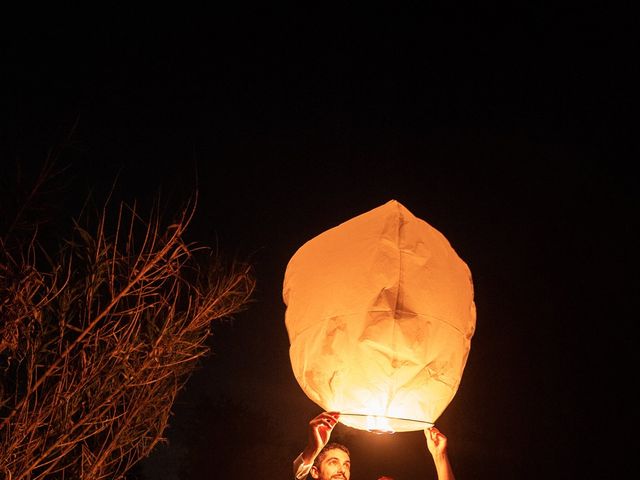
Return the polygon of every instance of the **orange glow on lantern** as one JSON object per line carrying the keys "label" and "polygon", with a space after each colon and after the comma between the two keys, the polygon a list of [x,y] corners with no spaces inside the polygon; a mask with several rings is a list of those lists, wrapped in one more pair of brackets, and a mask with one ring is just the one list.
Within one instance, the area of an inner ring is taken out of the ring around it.
{"label": "orange glow on lantern", "polygon": [[348,426],[380,433],[421,430],[432,426],[450,402],[457,391],[470,349],[476,318],[471,272],[440,232],[416,217],[397,201],[392,201],[328,230],[307,242],[292,256],[285,273],[283,299],[287,307],[285,320],[290,342],[290,359],[294,375],[306,395],[325,410],[341,412],[340,422]]}

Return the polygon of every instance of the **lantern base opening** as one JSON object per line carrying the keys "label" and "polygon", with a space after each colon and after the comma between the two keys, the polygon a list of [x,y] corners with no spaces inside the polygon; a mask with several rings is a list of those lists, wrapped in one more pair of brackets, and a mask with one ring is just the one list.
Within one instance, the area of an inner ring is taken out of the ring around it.
{"label": "lantern base opening", "polygon": [[349,413],[341,413],[339,421],[347,426],[358,429],[367,431],[378,434],[390,434],[398,432],[419,431],[432,427],[435,423],[425,421],[410,419],[377,415],[373,415]]}

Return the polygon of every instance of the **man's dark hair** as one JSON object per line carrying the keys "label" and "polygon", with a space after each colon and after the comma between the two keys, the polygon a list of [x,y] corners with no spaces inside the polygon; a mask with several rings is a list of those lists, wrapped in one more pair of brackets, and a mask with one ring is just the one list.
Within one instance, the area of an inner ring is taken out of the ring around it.
{"label": "man's dark hair", "polygon": [[322,461],[326,456],[329,450],[336,449],[343,450],[350,458],[350,453],[348,448],[344,445],[337,442],[330,442],[322,449],[315,459],[313,465],[314,466],[319,469],[319,467]]}

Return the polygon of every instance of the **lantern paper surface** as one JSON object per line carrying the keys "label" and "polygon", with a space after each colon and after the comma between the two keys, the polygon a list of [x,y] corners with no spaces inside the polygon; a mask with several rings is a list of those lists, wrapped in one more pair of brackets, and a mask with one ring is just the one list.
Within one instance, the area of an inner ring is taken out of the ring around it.
{"label": "lantern paper surface", "polygon": [[393,200],[328,230],[302,245],[289,261],[284,277],[283,298],[287,307],[285,321],[290,343],[290,359],[294,375],[305,394],[324,410],[341,412],[341,422],[351,427],[368,430],[399,431],[421,430],[434,424],[457,392],[470,349],[476,318],[470,270],[441,233],[414,215],[397,201]]}

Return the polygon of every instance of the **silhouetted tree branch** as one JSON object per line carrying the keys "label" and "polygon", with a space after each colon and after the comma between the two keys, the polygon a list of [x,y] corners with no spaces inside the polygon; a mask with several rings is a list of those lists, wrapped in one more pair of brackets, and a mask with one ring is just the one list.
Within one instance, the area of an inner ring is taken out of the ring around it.
{"label": "silhouetted tree branch", "polygon": [[231,316],[245,307],[254,289],[254,280],[248,265],[235,262],[225,268],[218,255],[203,246],[185,242],[185,232],[195,211],[195,202],[185,208],[170,225],[164,225],[156,208],[145,219],[134,206],[120,205],[113,228],[109,228],[109,209],[105,207],[94,222],[75,223],[72,235],[56,255],[45,251],[51,266],[47,270],[37,265],[37,230],[28,243],[10,243],[15,222],[0,236],[0,366],[3,372],[0,394],[0,472],[9,480],[66,479],[119,479],[161,440],[174,400],[203,355],[208,353],[207,341],[212,321]]}

